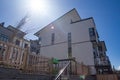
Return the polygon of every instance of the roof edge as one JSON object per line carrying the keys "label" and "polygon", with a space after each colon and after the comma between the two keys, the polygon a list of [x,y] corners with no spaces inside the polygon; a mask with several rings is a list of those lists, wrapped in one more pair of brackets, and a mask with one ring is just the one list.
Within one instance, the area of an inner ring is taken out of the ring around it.
{"label": "roof edge", "polygon": [[34,34],[36,36],[38,36],[38,33],[49,25],[58,20],[67,14],[73,11],[74,9],[75,11],[80,19],[81,19],[81,18],[76,9],[74,8],[72,9],[66,13],[64,14],[60,17],[56,19],[41,29]]}

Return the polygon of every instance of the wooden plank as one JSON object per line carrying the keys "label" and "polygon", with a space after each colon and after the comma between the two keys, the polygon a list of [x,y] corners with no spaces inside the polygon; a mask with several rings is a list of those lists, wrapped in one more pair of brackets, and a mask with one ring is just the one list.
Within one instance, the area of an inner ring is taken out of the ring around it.
{"label": "wooden plank", "polygon": [[97,75],[97,80],[118,80],[118,78],[116,74],[100,74],[102,75]]}

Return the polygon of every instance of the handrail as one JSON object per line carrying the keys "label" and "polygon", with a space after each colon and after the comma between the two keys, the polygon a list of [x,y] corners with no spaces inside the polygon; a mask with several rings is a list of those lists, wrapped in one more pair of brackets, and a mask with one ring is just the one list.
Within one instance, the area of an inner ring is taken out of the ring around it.
{"label": "handrail", "polygon": [[67,65],[61,69],[57,75],[54,80],[58,80],[61,75],[70,64],[72,62],[69,61]]}

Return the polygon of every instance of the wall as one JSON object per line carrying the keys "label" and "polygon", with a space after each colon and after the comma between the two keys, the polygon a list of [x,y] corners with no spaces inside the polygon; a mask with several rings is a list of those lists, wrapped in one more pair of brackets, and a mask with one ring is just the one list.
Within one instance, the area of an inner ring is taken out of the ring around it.
{"label": "wall", "polygon": [[[95,28],[95,26],[92,18],[84,19],[86,20],[81,20],[74,10],[73,12],[71,11],[72,12],[68,13],[65,15],[61,17],[57,20],[48,25],[39,31],[39,38],[40,36],[42,40],[41,43],[41,50],[40,54],[50,57],[54,57],[60,59],[62,59],[67,58],[68,52],[68,46],[67,41],[68,33],[71,32],[72,40],[72,51],[73,57],[76,57],[77,61],[82,62],[87,65],[94,65],[94,61],[93,52],[92,43],[90,41],[89,32],[89,28]],[[55,39],[54,44],[51,44],[51,37],[52,33],[55,33]],[[73,23],[71,24],[71,19],[73,22],[75,21],[79,21],[75,23]],[[51,27],[54,27],[54,29],[51,29]]]}
{"label": "wall", "polygon": [[[12,38],[13,32],[9,30],[5,27],[4,26],[0,26],[0,34],[2,34],[8,37],[8,41],[11,42],[12,40]],[[1,39],[0,38],[0,40],[1,40]]]}

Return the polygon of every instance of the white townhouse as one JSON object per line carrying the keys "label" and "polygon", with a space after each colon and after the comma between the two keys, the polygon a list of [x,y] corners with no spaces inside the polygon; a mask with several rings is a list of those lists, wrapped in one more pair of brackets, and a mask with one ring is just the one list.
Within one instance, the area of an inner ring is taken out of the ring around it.
{"label": "white townhouse", "polygon": [[[96,68],[98,74],[101,70],[104,71],[103,68],[104,70],[103,66],[109,65],[110,68],[110,63],[109,59],[106,55],[106,47],[104,41],[100,41],[99,38],[96,28],[96,26],[93,18],[92,17],[88,18],[82,19],[81,18],[76,10],[77,9],[72,9],[72,10],[68,12],[59,18],[49,24],[34,34],[37,36],[38,36],[41,44],[40,50],[40,54],[49,57],[53,57],[59,59],[65,59],[71,57],[75,57],[78,62],[81,62],[87,65],[91,66],[91,69],[95,69]],[[67,49],[71,48],[70,49],[70,50]],[[96,72],[91,72],[94,73]],[[101,66],[102,64],[102,68]],[[71,54],[68,54],[69,53]]]}

